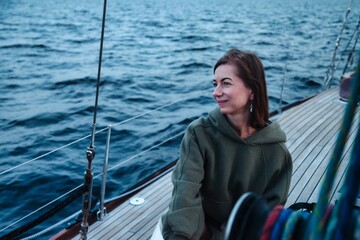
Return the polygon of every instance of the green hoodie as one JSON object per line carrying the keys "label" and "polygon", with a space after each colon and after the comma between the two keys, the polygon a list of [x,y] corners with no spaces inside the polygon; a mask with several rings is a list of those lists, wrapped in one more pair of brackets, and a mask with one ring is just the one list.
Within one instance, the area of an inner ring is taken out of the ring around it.
{"label": "green hoodie", "polygon": [[247,192],[253,192],[262,196],[266,199],[270,207],[279,204],[284,204],[287,198],[292,172],[292,159],[285,144],[286,138],[278,123],[271,123],[246,139],[242,139],[217,107],[206,117],[199,118],[190,124],[183,138],[180,149],[180,158],[172,174],[172,180],[174,187],[168,212],[162,216],[163,233],[164,239],[199,239],[205,227],[205,222],[214,226],[224,226],[233,207],[240,196]]}

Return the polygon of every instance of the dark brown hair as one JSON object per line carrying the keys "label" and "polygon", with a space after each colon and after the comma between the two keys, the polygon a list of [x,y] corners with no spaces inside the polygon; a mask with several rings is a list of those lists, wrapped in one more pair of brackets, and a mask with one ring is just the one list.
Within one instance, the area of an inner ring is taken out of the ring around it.
{"label": "dark brown hair", "polygon": [[268,100],[264,69],[261,60],[254,53],[247,51],[242,51],[236,48],[231,48],[217,62],[214,67],[214,74],[217,67],[223,64],[232,64],[236,66],[237,72],[237,76],[241,78],[246,86],[251,89],[254,95],[253,104],[253,111],[250,115],[250,125],[255,128],[260,128],[264,127],[269,120]]}

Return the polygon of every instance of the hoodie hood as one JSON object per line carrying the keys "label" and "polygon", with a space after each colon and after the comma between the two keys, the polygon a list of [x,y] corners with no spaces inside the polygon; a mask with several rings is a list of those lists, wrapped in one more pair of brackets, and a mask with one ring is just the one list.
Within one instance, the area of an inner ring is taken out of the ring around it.
{"label": "hoodie hood", "polygon": [[251,136],[246,139],[242,139],[237,133],[233,126],[229,122],[224,114],[222,114],[219,108],[216,108],[209,113],[209,117],[210,123],[216,127],[221,132],[225,135],[237,141],[242,142],[246,144],[259,144],[280,143],[286,141],[286,136],[280,126],[277,122],[273,122],[268,125],[262,129],[256,131],[254,135]]}

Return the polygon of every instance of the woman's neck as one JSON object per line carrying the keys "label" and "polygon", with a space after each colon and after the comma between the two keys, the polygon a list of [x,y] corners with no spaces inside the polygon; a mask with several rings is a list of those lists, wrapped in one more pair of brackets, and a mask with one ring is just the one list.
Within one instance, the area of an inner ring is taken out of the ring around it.
{"label": "woman's neck", "polygon": [[245,139],[254,134],[256,130],[255,128],[251,127],[249,120],[250,115],[248,113],[244,114],[230,115],[231,114],[226,115],[226,116],[229,121],[241,138]]}

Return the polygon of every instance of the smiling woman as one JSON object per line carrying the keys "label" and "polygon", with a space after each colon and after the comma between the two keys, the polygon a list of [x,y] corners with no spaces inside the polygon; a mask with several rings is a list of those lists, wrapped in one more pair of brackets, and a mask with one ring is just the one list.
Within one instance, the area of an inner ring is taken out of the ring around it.
{"label": "smiling woman", "polygon": [[272,206],[286,203],[292,172],[292,160],[285,143],[286,137],[278,123],[271,123],[268,118],[266,87],[263,68],[260,60],[254,53],[231,49],[214,65],[214,88],[213,95],[219,106],[210,112],[208,116],[199,118],[190,124],[181,143],[180,152],[180,157],[172,174],[172,181],[174,188],[168,211],[163,216],[159,225],[164,239],[223,239],[225,225],[231,210],[239,197],[246,192],[254,192],[264,197],[268,205]]}

